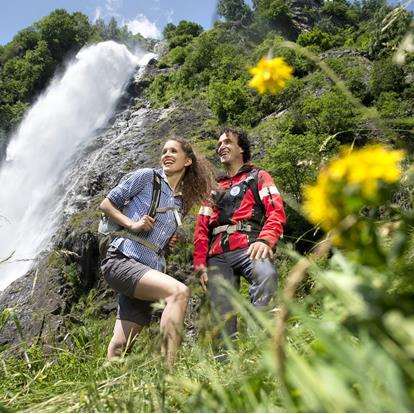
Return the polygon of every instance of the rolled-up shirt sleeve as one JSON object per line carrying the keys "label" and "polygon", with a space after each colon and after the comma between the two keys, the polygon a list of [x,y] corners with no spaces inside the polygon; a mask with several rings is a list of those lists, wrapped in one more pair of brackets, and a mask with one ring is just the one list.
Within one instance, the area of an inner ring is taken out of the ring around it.
{"label": "rolled-up shirt sleeve", "polygon": [[121,182],[108,193],[107,198],[111,201],[120,209],[126,204],[137,194],[142,191],[146,184],[153,179],[153,170],[149,168],[140,169],[129,174],[121,180]]}

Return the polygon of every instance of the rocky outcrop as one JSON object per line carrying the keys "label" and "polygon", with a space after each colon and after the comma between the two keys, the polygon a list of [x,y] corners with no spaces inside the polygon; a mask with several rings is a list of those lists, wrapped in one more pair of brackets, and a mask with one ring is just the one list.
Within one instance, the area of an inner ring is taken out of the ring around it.
{"label": "rocky outcrop", "polygon": [[291,0],[290,5],[291,19],[295,30],[298,34],[302,32],[310,31],[315,24],[321,17],[320,10],[321,6],[321,2],[317,0]]}
{"label": "rocky outcrop", "polygon": [[[137,73],[110,124],[105,130],[101,130],[89,146],[83,149],[84,154],[81,161],[76,165],[65,183],[64,208],[62,212],[60,232],[55,235],[48,249],[41,254],[35,267],[23,277],[15,281],[0,294],[0,313],[6,309],[12,309],[12,314],[16,316],[18,323],[10,316],[5,326],[0,326],[0,345],[15,344],[24,340],[32,342],[49,341],[63,338],[66,331],[67,322],[78,317],[72,310],[81,296],[87,294],[92,287],[97,290],[96,299],[100,304],[100,314],[104,317],[115,308],[115,299],[113,294],[106,289],[99,272],[99,256],[97,228],[100,214],[97,207],[110,189],[119,182],[120,178],[126,173],[137,168],[157,166],[161,142],[172,133],[190,138],[195,130],[211,115],[201,102],[192,102],[185,106],[176,105],[165,109],[153,109],[145,97],[146,80],[155,69],[156,61],[151,61],[146,69]],[[191,268],[173,268],[169,270],[183,278],[189,277]]]}

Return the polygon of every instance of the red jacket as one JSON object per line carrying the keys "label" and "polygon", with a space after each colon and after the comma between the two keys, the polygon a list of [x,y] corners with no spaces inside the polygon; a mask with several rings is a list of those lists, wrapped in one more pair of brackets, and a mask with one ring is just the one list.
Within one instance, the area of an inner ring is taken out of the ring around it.
{"label": "red jacket", "polygon": [[[217,192],[213,195],[215,202],[204,202],[198,214],[194,236],[194,267],[196,271],[206,266],[207,258],[228,251],[246,248],[255,241],[261,241],[273,248],[283,232],[283,225],[286,220],[282,199],[270,175],[265,170],[258,170],[256,179],[258,191],[253,190],[255,186],[252,182],[252,173],[258,169],[249,163],[245,163],[235,176],[231,177],[224,175],[217,179]],[[219,230],[225,228],[226,224],[233,225],[239,223],[253,223],[257,232],[248,234],[247,232],[236,230],[230,234],[226,231],[213,235],[215,228],[220,227]],[[257,200],[260,196],[260,206]]]}

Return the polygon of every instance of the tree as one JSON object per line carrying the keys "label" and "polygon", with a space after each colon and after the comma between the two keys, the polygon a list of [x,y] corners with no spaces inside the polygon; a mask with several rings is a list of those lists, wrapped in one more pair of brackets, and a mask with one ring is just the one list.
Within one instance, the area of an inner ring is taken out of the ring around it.
{"label": "tree", "polygon": [[92,28],[89,23],[87,16],[77,12],[71,15],[62,9],[58,9],[48,15],[37,23],[40,33],[41,39],[47,42],[48,46],[53,58],[57,62],[61,62],[68,52],[79,50],[88,40],[92,33]]}
{"label": "tree", "polygon": [[116,19],[113,17],[112,16],[106,28],[105,39],[106,40],[118,40],[119,30]]}
{"label": "tree", "polygon": [[15,49],[17,55],[23,57],[26,51],[35,49],[36,46],[40,40],[40,35],[38,31],[32,26],[24,29],[18,32],[14,37],[12,42],[14,43]]}
{"label": "tree", "polygon": [[262,19],[273,25],[276,25],[290,20],[290,8],[289,3],[284,0],[253,0],[254,9],[259,19]]}
{"label": "tree", "polygon": [[195,37],[199,36],[203,31],[203,27],[196,23],[184,20],[181,20],[177,26],[172,23],[168,23],[163,30],[163,34],[164,38],[170,41],[174,36],[189,35]]}
{"label": "tree", "polygon": [[248,24],[252,21],[253,14],[250,8],[245,4],[244,0],[219,0],[217,7],[217,12],[218,16],[224,17],[227,21],[239,21],[243,23]]}

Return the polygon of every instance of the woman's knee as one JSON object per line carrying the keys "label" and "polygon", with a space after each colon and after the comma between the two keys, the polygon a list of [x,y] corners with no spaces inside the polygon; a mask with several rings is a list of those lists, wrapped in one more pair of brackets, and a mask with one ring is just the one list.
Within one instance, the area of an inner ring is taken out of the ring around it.
{"label": "woman's knee", "polygon": [[166,298],[167,303],[170,301],[174,301],[178,300],[188,302],[188,300],[190,295],[190,291],[188,287],[184,284],[180,282],[177,281],[170,289],[169,294]]}

